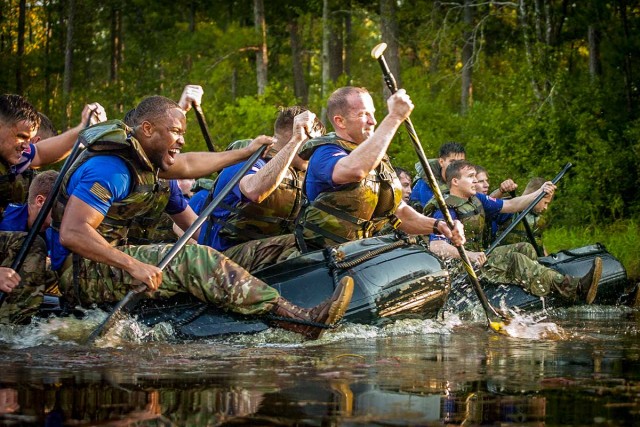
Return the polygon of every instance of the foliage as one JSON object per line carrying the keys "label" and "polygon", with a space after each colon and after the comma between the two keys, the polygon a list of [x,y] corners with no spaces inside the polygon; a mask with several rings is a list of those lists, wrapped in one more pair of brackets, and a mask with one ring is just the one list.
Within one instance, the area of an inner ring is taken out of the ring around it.
{"label": "foliage", "polygon": [[[429,158],[436,156],[440,144],[451,139],[465,143],[469,159],[488,168],[493,185],[512,177],[522,189],[532,176],[554,177],[567,161],[575,165],[561,182],[550,213],[558,227],[582,226],[626,219],[638,219],[640,212],[640,104],[640,0],[577,2],[554,0],[521,0],[514,2],[435,2],[427,0],[396,1],[401,81],[416,105],[411,117]],[[322,0],[265,2],[269,56],[269,85],[265,95],[257,96],[255,53],[259,39],[253,27],[252,0],[176,0],[91,2],[76,0],[73,47],[72,92],[68,102],[62,91],[67,30],[71,27],[68,12],[69,0],[28,1],[24,57],[17,58],[18,0],[0,3],[0,92],[15,92],[17,67],[22,59],[22,92],[61,128],[75,123],[85,102],[101,101],[111,117],[121,117],[145,95],[160,93],[177,100],[186,83],[201,84],[205,90],[203,107],[218,150],[233,140],[270,132],[277,106],[297,103],[292,72],[293,59],[289,29],[293,20],[298,24],[301,43],[300,59],[309,93],[309,107],[320,114],[328,94],[322,92]],[[346,84],[366,86],[373,94],[381,121],[386,109],[379,67],[370,57],[370,49],[380,41],[379,4],[353,0],[346,2],[328,2],[334,9],[330,19],[343,21],[345,71],[337,80],[323,83],[330,89]],[[467,36],[474,46],[471,103],[461,115],[461,50]],[[417,159],[405,131],[400,129],[388,152],[395,164],[411,170]],[[114,16],[121,16],[122,61],[118,65],[116,77],[112,75]],[[194,116],[188,115],[188,150],[205,150]],[[592,34],[599,40],[598,71],[590,67]],[[471,5],[472,27],[464,25],[465,3]]]}

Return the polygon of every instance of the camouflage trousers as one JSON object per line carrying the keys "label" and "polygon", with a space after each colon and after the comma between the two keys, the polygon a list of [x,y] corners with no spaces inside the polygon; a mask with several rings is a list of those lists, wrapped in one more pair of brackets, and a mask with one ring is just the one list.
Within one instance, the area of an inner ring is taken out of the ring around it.
{"label": "camouflage trousers", "polygon": [[[40,237],[36,237],[27,255],[21,268],[18,272],[21,278],[21,283],[8,296],[0,310],[0,323],[27,323],[37,311],[42,302],[44,290],[47,278],[45,271],[47,250],[44,240]],[[0,267],[10,267],[20,250],[27,235],[25,232],[0,232]]]}
{"label": "camouflage trousers", "polygon": [[286,234],[247,242],[234,246],[224,251],[225,255],[248,271],[253,272],[296,256],[301,255],[297,247],[295,238],[293,234]]}
{"label": "camouflage trousers", "polygon": [[[279,295],[278,291],[251,275],[247,271],[225,256],[210,247],[194,244],[185,246],[173,259],[163,271],[163,278],[160,288],[155,292],[145,294],[150,298],[164,298],[180,293],[190,293],[202,301],[242,314],[261,314],[269,312]],[[74,287],[73,268],[66,268],[60,279],[60,288],[66,299],[73,304],[89,305],[93,303],[120,301],[135,285],[133,278],[125,270],[79,257],[77,268],[77,286]],[[171,248],[171,244],[161,245],[124,246],[118,249],[138,260],[148,264],[157,265]]]}
{"label": "camouflage trousers", "polygon": [[564,275],[539,263],[534,247],[530,243],[522,242],[514,244],[496,247],[494,251],[487,257],[487,261],[480,270],[480,275],[493,283],[516,284],[535,296],[545,296],[553,289],[557,289],[562,286]]}

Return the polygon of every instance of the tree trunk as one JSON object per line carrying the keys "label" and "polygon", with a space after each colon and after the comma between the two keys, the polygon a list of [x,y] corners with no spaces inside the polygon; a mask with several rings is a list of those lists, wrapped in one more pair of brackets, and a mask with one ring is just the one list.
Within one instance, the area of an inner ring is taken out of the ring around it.
{"label": "tree trunk", "polygon": [[265,14],[263,0],[254,0],[254,17],[255,29],[259,36],[260,43],[260,47],[256,54],[256,70],[258,91],[258,95],[264,95],[266,87],[268,83],[267,72],[268,63]]}
{"label": "tree trunk", "polygon": [[[400,64],[398,52],[398,24],[396,10],[396,0],[380,0],[381,32],[383,42],[387,43],[387,48],[384,55],[390,70],[395,77],[398,87],[402,87],[400,72]],[[384,92],[386,99],[390,94],[387,88]],[[386,89],[386,84],[382,86]]]}
{"label": "tree trunk", "polygon": [[[325,98],[328,96],[330,76],[330,64],[329,60],[330,52],[329,53],[330,45],[330,32],[331,30],[330,19],[329,0],[323,0],[323,10],[322,21],[323,25],[322,40],[322,82],[321,87],[322,97]],[[323,103],[321,114],[322,121],[326,122],[326,103]]]}
{"label": "tree trunk", "polygon": [[596,81],[601,74],[602,67],[601,67],[600,44],[600,32],[593,25],[589,25],[588,30],[589,61],[589,68],[590,76],[592,81]]}
{"label": "tree trunk", "polygon": [[333,11],[330,16],[329,23],[330,28],[329,35],[330,39],[329,44],[329,77],[332,82],[336,82],[343,72],[343,57],[344,49],[343,26],[343,14],[334,12]]}
{"label": "tree trunk", "polygon": [[26,0],[20,0],[19,3],[18,31],[17,38],[16,75],[16,94],[22,94],[23,90],[23,70],[24,48],[25,29],[26,13]]}
{"label": "tree trunk", "polygon": [[119,2],[114,2],[111,6],[111,61],[110,80],[112,83],[118,81],[119,77],[119,70],[122,60],[122,11]]}
{"label": "tree trunk", "polygon": [[65,50],[65,56],[63,82],[63,99],[66,115],[66,126],[68,127],[71,114],[70,110],[71,106],[70,101],[72,85],[73,59],[74,34],[75,18],[75,0],[69,0],[68,4],[67,27]]}
{"label": "tree trunk", "polygon": [[293,71],[295,96],[301,101],[302,105],[308,105],[308,89],[305,80],[303,65],[301,44],[299,32],[298,17],[295,17],[290,19],[289,26]]}
{"label": "tree trunk", "polygon": [[463,36],[464,44],[462,50],[462,55],[461,98],[461,114],[464,115],[468,110],[472,101],[472,80],[473,58],[474,45],[473,34],[473,12],[472,10],[473,0],[465,0],[464,7],[464,16],[463,20],[465,29]]}
{"label": "tree trunk", "polygon": [[353,47],[352,20],[351,5],[351,1],[347,1],[349,2],[345,2],[348,11],[344,17],[344,52],[343,71],[347,77],[348,84],[351,84],[351,66],[350,68],[351,60],[351,54]]}
{"label": "tree trunk", "polygon": [[535,96],[540,101],[543,99],[539,85],[535,77],[536,72],[535,68],[531,43],[529,35],[529,26],[527,9],[525,4],[525,0],[519,0],[518,14],[523,36],[523,40],[525,49],[525,55],[529,70],[531,86]]}

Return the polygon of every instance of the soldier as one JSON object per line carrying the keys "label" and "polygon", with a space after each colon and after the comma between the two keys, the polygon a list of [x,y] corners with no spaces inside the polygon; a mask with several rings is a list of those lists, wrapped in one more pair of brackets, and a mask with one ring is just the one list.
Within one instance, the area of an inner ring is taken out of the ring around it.
{"label": "soldier", "polygon": [[400,167],[394,167],[395,172],[398,177],[402,187],[402,198],[405,203],[409,203],[412,190],[411,186],[412,180],[410,173],[406,170]]}
{"label": "soldier", "polygon": [[[84,304],[119,301],[133,287],[142,281],[148,288],[147,297],[158,298],[188,292],[205,302],[247,315],[274,315],[279,317],[278,326],[301,333],[310,338],[316,338],[325,330],[316,323],[331,325],[344,315],[353,291],[353,279],[344,277],[329,298],[314,308],[308,309],[295,306],[280,296],[277,290],[264,283],[212,248],[200,245],[188,245],[176,255],[163,272],[157,265],[172,246],[166,245],[121,246],[127,235],[127,226],[135,216],[144,215],[153,207],[150,200],[169,200],[167,184],[157,178],[185,178],[203,176],[246,158],[260,145],[273,143],[272,138],[264,136],[256,138],[248,148],[214,153],[181,153],[186,125],[185,113],[176,102],[160,96],[144,98],[135,109],[133,130],[117,120],[87,129],[83,134],[89,147],[74,164],[66,177],[53,214],[53,226],[60,234],[54,233],[54,249],[52,253],[52,267],[61,271],[60,287],[67,300]],[[180,207],[167,205],[164,210],[176,212]],[[291,324],[285,319],[304,322]]]}
{"label": "soldier", "polygon": [[[581,278],[564,275],[544,266],[537,262],[537,256],[532,245],[528,243],[522,243],[498,247],[487,257],[484,252],[483,232],[485,220],[498,213],[513,213],[522,211],[543,191],[552,196],[555,190],[555,185],[548,181],[538,190],[528,195],[505,200],[495,199],[476,192],[476,171],[473,165],[465,161],[457,161],[449,165],[446,172],[450,193],[445,199],[452,217],[461,219],[464,223],[467,240],[468,255],[471,262],[478,266],[482,275],[493,283],[517,284],[536,296],[544,296],[555,290],[563,297],[574,302],[580,301],[591,304],[595,298],[602,270],[602,260],[596,256],[593,265],[589,272]],[[459,258],[459,253],[444,236],[432,234],[430,247],[433,252],[445,258]],[[443,214],[437,209],[432,215],[438,220],[442,220]]]}
{"label": "soldier", "polygon": [[[438,185],[443,194],[448,191],[445,174],[447,166],[454,160],[466,160],[466,153],[464,148],[460,143],[454,142],[448,142],[441,145],[438,159],[430,159],[429,164]],[[421,212],[424,207],[433,197],[433,192],[428,184],[426,173],[423,169],[420,163],[416,163],[416,181],[411,192],[409,204],[417,210]]]}
{"label": "soldier", "polygon": [[[324,134],[324,126],[311,111],[297,106],[282,109],[275,122],[274,129],[275,144],[263,159],[259,159],[225,198],[223,204],[214,210],[201,233],[199,242],[217,249],[248,270],[253,271],[284,260],[299,254],[293,234],[293,225],[302,204],[302,184],[307,164],[297,154],[299,147],[308,140],[310,135],[317,136]],[[209,200],[216,196],[243,165],[239,164],[225,169],[220,174],[215,187],[209,196]]]}
{"label": "soldier", "polygon": [[[89,104],[84,107],[80,124],[62,134],[40,141],[36,144],[32,143],[40,125],[41,117],[34,107],[20,95],[0,95],[0,220],[8,203],[24,203],[27,199],[27,191],[33,177],[32,169],[59,161],[68,155],[79,133],[91,118],[92,122],[97,122],[107,119],[102,105],[96,103]],[[46,245],[42,239],[36,238],[25,259],[20,274],[11,268],[15,257],[22,247],[26,233],[0,232],[0,292],[11,293],[0,309],[0,322],[27,322],[40,304],[45,284]],[[16,289],[22,280],[22,287]]]}
{"label": "soldier", "polygon": [[[380,231],[388,224],[409,234],[431,233],[437,222],[418,213],[403,201],[400,183],[385,153],[397,129],[411,113],[414,106],[405,91],[401,89],[387,99],[389,113],[376,129],[375,110],[371,96],[366,89],[357,87],[344,87],[335,91],[328,100],[327,115],[336,132],[308,141],[301,147],[300,156],[309,161],[305,182],[305,188],[309,203],[304,206],[298,217],[295,234],[300,249],[305,252],[372,236]],[[458,244],[464,243],[464,236],[459,221],[453,231],[441,221],[439,230]]]}

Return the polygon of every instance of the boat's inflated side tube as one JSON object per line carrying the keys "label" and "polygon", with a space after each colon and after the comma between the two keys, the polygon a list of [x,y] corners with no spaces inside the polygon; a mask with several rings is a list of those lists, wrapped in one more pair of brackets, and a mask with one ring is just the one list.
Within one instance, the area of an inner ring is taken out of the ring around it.
{"label": "boat's inflated side tube", "polygon": [[[334,288],[334,281],[348,275],[354,279],[355,285],[353,298],[345,316],[346,321],[369,324],[378,324],[405,317],[432,318],[441,310],[450,289],[449,276],[440,261],[422,245],[414,241],[404,241],[391,235],[350,242],[330,250],[311,252],[256,272],[256,276],[278,289],[282,296],[296,304],[305,307],[315,306],[330,295]],[[189,297],[183,295],[161,303],[157,301],[147,301],[137,311],[140,319],[150,325],[163,321],[172,321],[177,332],[187,338],[205,337],[233,333],[251,333],[266,329],[268,325],[258,319],[246,317],[226,312],[200,303]]]}

